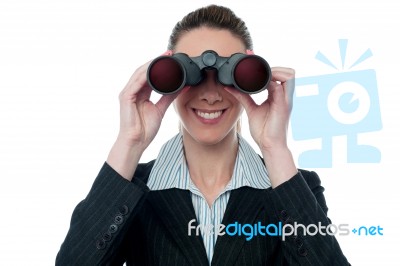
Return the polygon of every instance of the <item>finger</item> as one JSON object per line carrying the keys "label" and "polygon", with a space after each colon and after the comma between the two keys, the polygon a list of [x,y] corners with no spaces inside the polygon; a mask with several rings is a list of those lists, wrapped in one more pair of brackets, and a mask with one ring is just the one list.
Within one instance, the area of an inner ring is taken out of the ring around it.
{"label": "finger", "polygon": [[[147,75],[146,77],[147,71],[151,63],[154,59],[147,62],[138,68],[132,76],[130,80],[130,82],[135,82],[139,84],[137,85],[144,85],[146,82],[147,84]],[[173,54],[174,53],[170,50],[165,51],[162,55],[163,56],[167,55],[168,56]],[[138,78],[139,77],[141,78]]]}
{"label": "finger", "polygon": [[138,93],[143,87],[147,86],[147,77],[146,75],[149,64],[150,66],[150,61],[140,67],[133,73],[125,87],[121,92],[121,95],[125,95],[125,96],[129,97]]}
{"label": "finger", "polygon": [[172,50],[168,50],[166,51],[161,55],[165,56],[169,56],[173,55],[173,51]]}
{"label": "finger", "polygon": [[284,85],[284,89],[286,98],[286,100],[288,103],[290,107],[290,111],[292,109],[293,103],[293,98],[295,87],[295,78],[294,78],[286,81],[283,85]]}
{"label": "finger", "polygon": [[152,89],[148,86],[146,85],[142,87],[140,91],[136,94],[137,98],[137,102],[149,101],[152,91]]}
{"label": "finger", "polygon": [[[137,70],[137,78],[133,78],[132,84],[133,86],[141,88],[137,93],[138,95],[138,100],[148,100],[150,97],[152,90],[149,85],[148,83],[147,76],[147,71],[152,61],[149,61]],[[169,56],[173,54],[171,50],[167,50],[161,55],[164,56]]]}
{"label": "finger", "polygon": [[257,105],[251,96],[248,94],[243,93],[233,88],[229,87],[224,87],[224,89],[233,95],[243,106],[247,113],[248,114],[250,114]]}
{"label": "finger", "polygon": [[164,95],[160,98],[156,104],[155,104],[159,111],[162,117],[164,116],[169,106],[179,95],[184,93],[191,88],[188,86],[182,89],[182,90],[172,94]]}
{"label": "finger", "polygon": [[246,52],[247,55],[254,55],[255,54],[253,50],[247,49]]}
{"label": "finger", "polygon": [[272,68],[272,80],[281,82],[282,85],[285,92],[286,99],[291,109],[293,102],[293,96],[295,88],[295,73],[294,69],[282,67],[276,67]]}
{"label": "finger", "polygon": [[[140,93],[137,91],[139,96],[139,93],[140,95],[140,99],[142,100],[146,100],[150,98],[151,92],[153,90],[147,88],[146,90],[145,87],[149,87],[147,77],[147,71],[152,61],[153,60],[151,60],[138,69],[136,74],[132,80],[131,86],[137,87],[142,89],[139,89]],[[173,54],[172,50],[167,50],[161,55],[164,56],[170,56]],[[132,92],[136,92],[136,89],[135,91]]]}
{"label": "finger", "polygon": [[272,76],[272,80],[275,81],[285,82],[286,80],[293,79],[295,76],[295,70],[291,68],[281,67],[273,67],[271,68]]}
{"label": "finger", "polygon": [[165,114],[169,106],[174,100],[177,96],[175,94],[171,94],[169,95],[163,95],[155,105],[157,108],[162,118]]}
{"label": "finger", "polygon": [[274,98],[274,94],[276,90],[276,87],[279,85],[274,81],[270,81],[270,83],[268,85],[267,89],[268,93],[268,97],[262,104],[262,105],[267,102],[273,102]]}

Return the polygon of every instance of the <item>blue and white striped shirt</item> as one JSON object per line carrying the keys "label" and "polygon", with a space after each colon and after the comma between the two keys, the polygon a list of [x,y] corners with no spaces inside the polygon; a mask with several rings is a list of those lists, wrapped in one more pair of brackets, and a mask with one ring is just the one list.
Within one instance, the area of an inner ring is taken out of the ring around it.
{"label": "blue and white striped shirt", "polygon": [[[189,171],[184,154],[182,135],[179,133],[163,145],[151,171],[147,185],[152,190],[160,190],[176,188],[190,191],[193,205],[197,219],[198,225],[213,225],[215,229],[217,225],[222,223],[222,221],[230,195],[231,190],[237,189],[244,186],[247,186],[258,189],[265,189],[270,187],[270,182],[266,168],[255,151],[244,139],[240,134],[238,134],[239,144],[238,152],[235,163],[233,174],[230,181],[225,188],[210,207],[205,198],[200,191],[191,180]],[[217,234],[204,234],[204,230],[201,230],[202,235],[210,266],[217,238]]]}

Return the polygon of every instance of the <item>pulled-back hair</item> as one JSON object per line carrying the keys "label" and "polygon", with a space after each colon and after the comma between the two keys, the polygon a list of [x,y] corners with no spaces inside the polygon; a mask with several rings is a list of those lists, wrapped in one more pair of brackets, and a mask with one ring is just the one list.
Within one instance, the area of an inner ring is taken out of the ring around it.
{"label": "pulled-back hair", "polygon": [[253,46],[251,37],[247,27],[244,21],[235,15],[233,11],[226,7],[214,5],[210,5],[198,9],[188,14],[180,21],[176,24],[170,36],[168,47],[169,50],[174,50],[177,43],[182,35],[190,31],[204,26],[216,29],[222,29],[230,31],[232,34],[240,39],[248,50],[252,50]]}

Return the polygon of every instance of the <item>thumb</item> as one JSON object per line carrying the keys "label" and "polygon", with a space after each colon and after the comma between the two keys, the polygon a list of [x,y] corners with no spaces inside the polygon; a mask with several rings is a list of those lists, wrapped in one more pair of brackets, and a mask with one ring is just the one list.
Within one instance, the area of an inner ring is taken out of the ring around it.
{"label": "thumb", "polygon": [[180,91],[176,92],[175,93],[161,96],[161,97],[155,105],[158,109],[160,113],[162,116],[163,117],[169,106],[175,99],[179,94],[184,93],[191,88],[189,87],[191,86],[187,86]]}
{"label": "thumb", "polygon": [[250,95],[248,94],[243,93],[231,87],[224,87],[224,89],[234,96],[243,106],[248,116],[257,105]]}

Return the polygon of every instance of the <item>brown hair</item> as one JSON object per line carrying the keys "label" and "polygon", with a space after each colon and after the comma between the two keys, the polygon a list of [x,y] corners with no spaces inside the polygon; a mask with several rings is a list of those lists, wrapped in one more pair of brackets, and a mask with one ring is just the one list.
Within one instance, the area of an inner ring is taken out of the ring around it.
{"label": "brown hair", "polygon": [[248,50],[252,50],[253,46],[251,37],[247,27],[244,21],[235,15],[233,11],[226,7],[214,5],[210,5],[198,9],[188,14],[180,21],[176,24],[170,36],[168,47],[169,50],[174,50],[178,41],[182,35],[191,30],[204,26],[217,29],[225,29],[229,31],[240,39]]}

